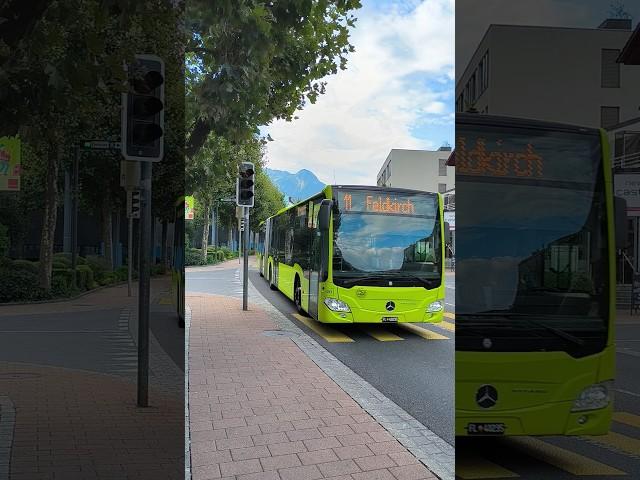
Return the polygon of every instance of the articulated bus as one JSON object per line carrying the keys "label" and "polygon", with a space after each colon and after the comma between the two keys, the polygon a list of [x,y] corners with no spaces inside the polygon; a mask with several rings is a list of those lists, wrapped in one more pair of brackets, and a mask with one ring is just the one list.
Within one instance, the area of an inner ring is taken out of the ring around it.
{"label": "articulated bus", "polygon": [[597,435],[609,432],[612,415],[612,391],[615,367],[614,327],[615,323],[615,249],[625,237],[626,215],[624,202],[614,198],[608,142],[604,130],[469,113],[456,115],[456,245],[456,436],[485,435]]}
{"label": "articulated bus", "polygon": [[443,316],[445,287],[444,282],[444,231],[442,195],[403,189],[357,186],[328,186],[315,196],[284,209],[262,223],[258,241],[260,274],[266,278],[273,290],[278,289],[295,303],[299,312],[325,323],[367,323],[440,322]]}
{"label": "articulated bus", "polygon": [[185,201],[185,196],[178,199],[174,208],[174,222],[173,251],[171,265],[172,287],[172,294],[175,300],[177,311],[179,326],[184,328],[185,322],[185,274],[184,270],[185,264]]}

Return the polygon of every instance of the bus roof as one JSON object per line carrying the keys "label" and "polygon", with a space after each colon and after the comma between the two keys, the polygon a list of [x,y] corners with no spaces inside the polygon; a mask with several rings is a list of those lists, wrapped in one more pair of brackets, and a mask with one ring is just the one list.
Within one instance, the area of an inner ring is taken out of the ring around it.
{"label": "bus roof", "polygon": [[516,117],[503,116],[474,113],[456,113],[455,123],[482,125],[490,124],[499,127],[526,127],[536,129],[552,130],[563,131],[569,133],[596,134],[600,134],[601,128],[581,126],[541,120]]}

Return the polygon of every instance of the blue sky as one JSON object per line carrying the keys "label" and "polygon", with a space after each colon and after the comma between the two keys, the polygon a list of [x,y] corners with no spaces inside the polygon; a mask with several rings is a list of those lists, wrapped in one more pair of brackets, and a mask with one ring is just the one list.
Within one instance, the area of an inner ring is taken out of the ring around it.
{"label": "blue sky", "polygon": [[315,105],[308,105],[296,115],[300,118],[291,122],[277,121],[261,130],[264,134],[269,133],[275,141],[268,143],[267,161],[270,168],[295,172],[303,168],[313,171],[323,182],[331,183],[375,185],[377,173],[392,148],[423,149],[436,149],[445,142],[453,145],[454,129],[454,0],[363,0],[363,7],[356,13],[358,20],[351,34],[351,41],[357,50],[349,56],[347,69],[327,78],[327,92],[319,98]]}

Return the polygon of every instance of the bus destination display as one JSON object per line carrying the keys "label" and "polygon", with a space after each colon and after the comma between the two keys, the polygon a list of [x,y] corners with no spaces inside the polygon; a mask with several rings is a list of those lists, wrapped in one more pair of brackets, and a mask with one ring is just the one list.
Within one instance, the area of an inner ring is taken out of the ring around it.
{"label": "bus destination display", "polygon": [[393,192],[380,192],[361,190],[338,190],[337,195],[338,205],[341,211],[348,213],[365,213],[399,215],[416,216],[435,216],[435,198],[421,195],[404,194]]}

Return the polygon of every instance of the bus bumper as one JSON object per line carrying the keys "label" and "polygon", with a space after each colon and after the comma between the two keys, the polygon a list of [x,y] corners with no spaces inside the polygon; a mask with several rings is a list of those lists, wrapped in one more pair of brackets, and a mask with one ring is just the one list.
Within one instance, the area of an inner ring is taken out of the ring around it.
{"label": "bus bumper", "polygon": [[[482,414],[475,412],[456,410],[455,430],[456,436],[509,436],[530,435],[534,436],[561,435],[569,436],[578,435],[602,435],[609,432],[612,414],[611,406],[602,409],[582,412],[571,412],[573,402],[564,402],[524,409]],[[482,430],[487,430],[498,433],[483,433]]]}
{"label": "bus bumper", "polygon": [[322,304],[319,308],[318,320],[323,323],[363,323],[376,324],[411,323],[440,323],[443,319],[443,311],[432,313],[427,313],[423,310],[398,313],[383,311],[375,311],[359,309],[355,312],[336,312],[331,310]]}

